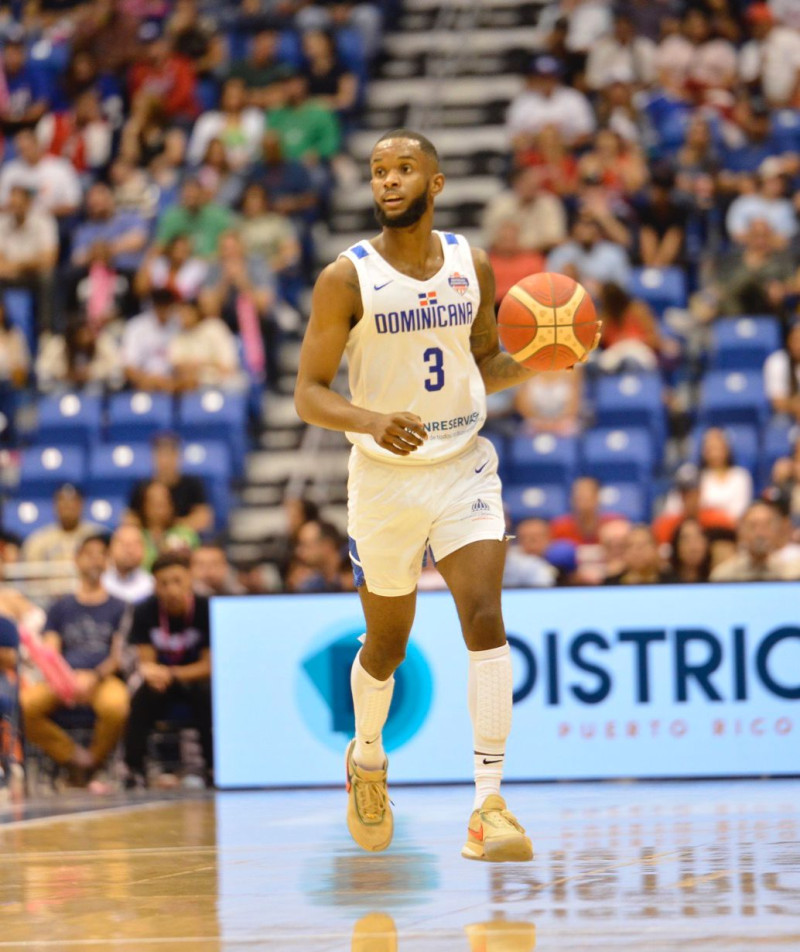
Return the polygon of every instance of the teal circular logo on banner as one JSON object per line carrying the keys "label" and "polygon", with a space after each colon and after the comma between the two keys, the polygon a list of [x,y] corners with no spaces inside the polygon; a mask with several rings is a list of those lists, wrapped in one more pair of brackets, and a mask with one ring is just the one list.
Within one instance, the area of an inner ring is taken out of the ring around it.
{"label": "teal circular logo on banner", "polygon": [[[299,710],[304,722],[315,737],[333,751],[342,751],[345,742],[354,736],[355,725],[349,673],[361,645],[358,639],[363,633],[363,622],[354,621],[325,630],[301,662],[296,693]],[[431,669],[421,650],[409,642],[405,661],[395,673],[395,685],[389,717],[383,732],[384,747],[389,752],[407,743],[421,728],[430,710],[433,694],[433,681]]]}

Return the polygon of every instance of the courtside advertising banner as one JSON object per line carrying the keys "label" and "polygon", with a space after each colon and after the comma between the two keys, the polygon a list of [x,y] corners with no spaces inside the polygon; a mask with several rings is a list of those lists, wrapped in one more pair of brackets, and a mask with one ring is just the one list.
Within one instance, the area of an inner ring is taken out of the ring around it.
{"label": "courtside advertising banner", "polygon": [[[792,583],[749,584],[506,591],[502,600],[514,668],[514,717],[504,776],[512,780],[800,775],[800,585]],[[223,788],[343,783],[345,748],[354,731],[349,674],[364,628],[356,594],[219,598],[211,601],[216,782]],[[472,738],[466,700],[468,660],[449,593],[421,593],[406,660],[398,672],[390,717],[384,733],[392,783],[470,781],[472,774]]]}

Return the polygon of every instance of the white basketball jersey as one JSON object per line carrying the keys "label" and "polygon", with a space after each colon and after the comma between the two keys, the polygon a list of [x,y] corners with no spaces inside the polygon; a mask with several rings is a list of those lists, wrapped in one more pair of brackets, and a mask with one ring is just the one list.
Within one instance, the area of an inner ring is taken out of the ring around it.
{"label": "white basketball jersey", "polygon": [[380,447],[370,435],[348,432],[345,436],[369,457],[406,465],[426,464],[456,456],[474,441],[486,417],[486,389],[470,349],[470,333],[480,305],[480,292],[469,245],[462,235],[434,232],[441,242],[444,260],[440,271],[427,281],[416,280],[394,269],[367,240],[360,242],[343,253],[355,266],[359,281],[364,314],[350,333],[345,351],[348,361],[351,398],[355,405],[380,413],[408,411],[422,418],[429,437],[425,444],[405,458]]}

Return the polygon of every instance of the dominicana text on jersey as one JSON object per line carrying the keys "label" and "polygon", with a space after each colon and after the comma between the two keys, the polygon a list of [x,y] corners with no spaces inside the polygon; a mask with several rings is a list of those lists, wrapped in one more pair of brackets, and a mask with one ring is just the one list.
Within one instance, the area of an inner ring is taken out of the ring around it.
{"label": "dominicana text on jersey", "polygon": [[475,439],[486,417],[485,387],[470,349],[471,328],[480,304],[480,291],[469,245],[463,236],[433,231],[442,243],[444,262],[438,273],[422,282],[395,270],[366,240],[343,252],[357,270],[364,314],[349,336],[346,349],[351,396],[354,404],[381,413],[408,411],[421,417],[429,437],[423,446],[407,457],[399,457],[377,445],[370,435],[347,432],[347,438],[367,456],[400,465],[421,465],[454,457],[465,450]]}

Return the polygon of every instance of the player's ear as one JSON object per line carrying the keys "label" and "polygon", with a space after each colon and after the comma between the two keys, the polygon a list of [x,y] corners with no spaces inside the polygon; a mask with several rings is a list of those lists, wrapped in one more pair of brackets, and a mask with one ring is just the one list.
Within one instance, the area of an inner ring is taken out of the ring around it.
{"label": "player's ear", "polygon": [[430,183],[431,194],[435,196],[441,193],[444,187],[445,181],[444,173],[438,172],[432,176]]}

